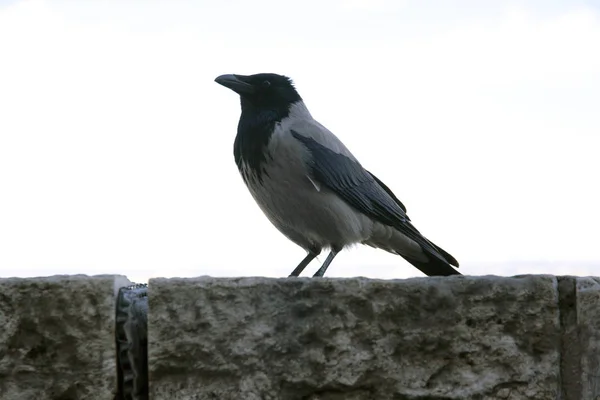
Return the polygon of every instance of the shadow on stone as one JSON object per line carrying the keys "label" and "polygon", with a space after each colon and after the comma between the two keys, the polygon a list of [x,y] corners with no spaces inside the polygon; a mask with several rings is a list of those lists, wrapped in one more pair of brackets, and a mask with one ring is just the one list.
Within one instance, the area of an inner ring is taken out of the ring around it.
{"label": "shadow on stone", "polygon": [[134,284],[119,289],[116,306],[116,334],[118,390],[115,400],[148,400],[148,395],[147,330],[148,298],[147,293],[147,284]]}

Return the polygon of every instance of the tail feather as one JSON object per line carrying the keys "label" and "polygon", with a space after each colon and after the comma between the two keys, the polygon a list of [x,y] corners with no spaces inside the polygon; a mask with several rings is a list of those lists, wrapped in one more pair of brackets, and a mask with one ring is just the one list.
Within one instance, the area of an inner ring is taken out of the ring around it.
{"label": "tail feather", "polygon": [[459,267],[459,263],[458,262],[454,257],[444,250],[438,246],[433,243],[430,242],[438,251],[450,265],[457,267]]}
{"label": "tail feather", "polygon": [[403,231],[391,226],[379,223],[374,223],[371,236],[368,240],[363,242],[363,244],[382,249],[401,256],[406,260],[425,274],[429,276],[439,276],[462,275],[452,267],[459,267],[459,264],[455,258],[447,252],[427,239],[421,234],[408,222],[407,222]]}
{"label": "tail feather", "polygon": [[421,261],[410,258],[400,254],[402,257],[426,275],[429,276],[441,276],[460,275],[462,274],[452,267],[449,263],[444,261],[438,257],[434,256],[428,254],[429,261]]}
{"label": "tail feather", "polygon": [[424,246],[420,242],[421,249],[428,259],[426,262],[419,260],[412,259],[401,254],[399,254],[410,263],[428,276],[438,276],[463,275],[451,266],[459,267],[458,261],[451,255],[440,247],[427,239],[423,236],[420,237],[430,246]]}
{"label": "tail feather", "polygon": [[411,239],[415,241],[420,247],[422,252],[426,257],[428,261],[424,261],[421,259],[416,259],[408,254],[404,255],[399,252],[401,256],[428,276],[437,276],[460,275],[462,274],[451,266],[459,267],[458,261],[450,254],[426,238],[415,229],[416,232],[412,232]]}

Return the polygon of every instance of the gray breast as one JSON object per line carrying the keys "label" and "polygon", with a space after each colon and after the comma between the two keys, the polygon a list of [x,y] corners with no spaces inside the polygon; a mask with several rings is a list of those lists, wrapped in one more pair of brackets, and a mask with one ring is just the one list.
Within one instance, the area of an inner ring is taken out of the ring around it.
{"label": "gray breast", "polygon": [[325,248],[334,245],[340,247],[353,243],[361,242],[368,238],[372,229],[372,221],[356,211],[333,193],[310,179],[308,166],[310,155],[302,143],[293,138],[289,132],[287,124],[281,124],[276,127],[267,149],[268,155],[262,166],[261,180],[256,179],[250,172],[247,165],[242,163],[240,172],[247,175],[246,183],[252,195],[264,213],[277,228],[292,241],[307,250],[313,247]]}

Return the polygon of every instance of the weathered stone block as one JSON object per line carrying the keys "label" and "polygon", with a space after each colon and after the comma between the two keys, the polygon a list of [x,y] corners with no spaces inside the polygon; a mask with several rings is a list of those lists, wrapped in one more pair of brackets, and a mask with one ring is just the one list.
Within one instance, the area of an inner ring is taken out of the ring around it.
{"label": "weathered stone block", "polygon": [[576,278],[577,318],[577,325],[579,336],[579,353],[581,357],[581,399],[587,399],[600,400],[600,278],[594,277],[587,277],[583,278]]}
{"label": "weathered stone block", "polygon": [[0,400],[83,400],[112,399],[116,389],[116,355],[114,330],[116,289],[130,283],[126,278],[119,276],[55,276],[44,278],[18,278],[0,279]]}
{"label": "weathered stone block", "polygon": [[419,399],[557,399],[559,390],[561,331],[556,277],[530,276],[507,278],[483,277],[421,278],[392,281],[357,279],[275,279],[253,278],[227,279],[152,279],[149,284],[149,356],[150,394],[152,399],[284,399],[288,400]]}

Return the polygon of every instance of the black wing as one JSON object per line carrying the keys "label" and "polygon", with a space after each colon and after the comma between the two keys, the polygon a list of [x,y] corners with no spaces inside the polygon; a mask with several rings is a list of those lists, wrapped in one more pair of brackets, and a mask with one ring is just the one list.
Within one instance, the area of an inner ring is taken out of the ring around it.
{"label": "black wing", "polygon": [[358,163],[343,155],[336,153],[317,142],[313,138],[305,137],[292,129],[291,134],[308,148],[312,156],[311,172],[314,178],[334,192],[359,211],[381,222],[394,227],[403,225],[409,220],[402,206],[392,199],[389,195],[377,182],[375,178]]}
{"label": "black wing", "polygon": [[317,142],[312,138],[303,136],[292,129],[291,133],[293,137],[303,143],[312,155],[311,172],[312,176],[322,184],[334,192],[352,206],[364,214],[384,224],[394,227],[411,239],[418,243],[426,252],[435,256],[445,263],[450,263],[459,266],[454,258],[424,237],[420,233],[411,223],[406,213],[406,209],[387,186],[372,174],[366,170],[357,162],[344,155],[335,152]]}
{"label": "black wing", "polygon": [[[368,171],[366,171],[387,193],[401,208],[406,214],[406,208],[403,204],[394,194],[383,182],[378,179],[375,175]],[[406,216],[407,219],[410,220],[407,215]]]}

